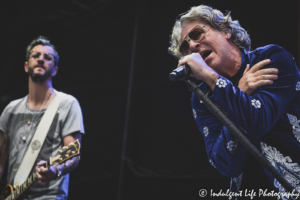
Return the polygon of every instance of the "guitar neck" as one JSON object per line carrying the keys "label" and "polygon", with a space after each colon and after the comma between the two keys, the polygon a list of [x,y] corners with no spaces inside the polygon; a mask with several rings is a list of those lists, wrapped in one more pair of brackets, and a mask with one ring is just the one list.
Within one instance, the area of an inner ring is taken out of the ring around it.
{"label": "guitar neck", "polygon": [[[4,199],[7,200],[14,200],[18,198],[25,190],[29,188],[29,186],[33,184],[37,179],[37,173],[35,173],[37,172],[33,173],[28,177],[24,183],[19,186],[6,198]],[[45,165],[45,167],[49,168],[50,166],[50,161],[47,161]]]}
{"label": "guitar neck", "polygon": [[[79,161],[80,144],[78,139],[74,142],[76,143],[71,142],[68,146],[65,146],[59,150],[58,151],[55,155],[55,156],[49,158],[49,160],[45,163],[44,168],[48,168],[52,165],[58,164],[62,163],[71,158],[75,156],[79,156],[77,158]],[[4,199],[7,200],[14,200],[18,198],[25,190],[37,180],[37,173],[32,173],[26,180],[26,181],[17,187],[16,187],[14,191],[11,190],[13,190],[12,186],[9,185],[9,194],[5,189],[4,192],[5,196],[8,196]]]}

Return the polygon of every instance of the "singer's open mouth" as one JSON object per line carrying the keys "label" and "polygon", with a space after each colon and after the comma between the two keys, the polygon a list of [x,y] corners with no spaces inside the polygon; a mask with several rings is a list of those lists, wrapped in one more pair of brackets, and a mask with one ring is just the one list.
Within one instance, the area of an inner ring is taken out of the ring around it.
{"label": "singer's open mouth", "polygon": [[204,61],[205,59],[205,58],[209,56],[212,52],[213,51],[205,51],[201,53],[201,55],[203,59]]}

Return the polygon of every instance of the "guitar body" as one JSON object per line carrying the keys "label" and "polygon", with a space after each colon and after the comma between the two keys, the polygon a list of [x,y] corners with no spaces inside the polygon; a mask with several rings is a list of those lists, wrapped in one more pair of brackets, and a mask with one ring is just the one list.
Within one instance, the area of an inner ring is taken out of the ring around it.
{"label": "guitar body", "polygon": [[7,185],[2,192],[1,197],[0,195],[0,200],[4,199],[9,196],[9,195],[13,193],[13,187],[11,185]]}

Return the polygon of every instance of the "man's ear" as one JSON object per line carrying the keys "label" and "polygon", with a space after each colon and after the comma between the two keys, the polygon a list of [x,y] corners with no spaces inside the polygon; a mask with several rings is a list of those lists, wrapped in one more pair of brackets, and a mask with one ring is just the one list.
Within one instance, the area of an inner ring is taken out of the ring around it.
{"label": "man's ear", "polygon": [[227,27],[224,33],[225,33],[225,38],[227,39],[231,39],[232,31],[231,27]]}
{"label": "man's ear", "polygon": [[28,73],[28,62],[25,62],[24,65],[25,72]]}
{"label": "man's ear", "polygon": [[231,32],[225,34],[225,38],[228,40],[229,39],[231,39]]}
{"label": "man's ear", "polygon": [[51,74],[53,78],[57,73],[58,69],[58,68],[56,65],[53,69],[52,67],[52,71]]}

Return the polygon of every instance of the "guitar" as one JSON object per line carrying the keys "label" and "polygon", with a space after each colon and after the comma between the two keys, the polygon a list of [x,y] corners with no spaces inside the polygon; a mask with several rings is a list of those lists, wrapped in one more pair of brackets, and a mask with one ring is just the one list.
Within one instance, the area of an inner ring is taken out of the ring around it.
{"label": "guitar", "polygon": [[[78,140],[78,138],[75,143],[71,143],[67,146],[65,146],[59,150],[58,151],[54,156],[49,158],[44,167],[48,168],[52,165],[56,164],[60,164],[73,157],[79,155],[80,149],[80,144]],[[4,200],[14,200],[16,199],[38,179],[36,173],[32,173],[27,179],[24,183],[19,186],[18,185],[14,191],[13,186],[9,185],[6,186],[3,191],[0,197],[4,197]],[[76,158],[79,160],[79,157]]]}

